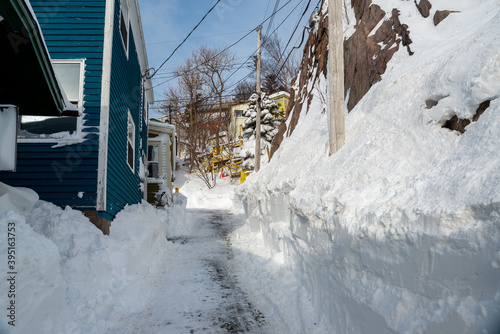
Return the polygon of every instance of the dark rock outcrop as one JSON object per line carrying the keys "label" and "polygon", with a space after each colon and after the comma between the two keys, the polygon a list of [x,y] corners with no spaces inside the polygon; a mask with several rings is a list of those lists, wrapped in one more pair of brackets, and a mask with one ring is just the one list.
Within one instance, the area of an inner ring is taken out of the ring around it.
{"label": "dark rock outcrop", "polygon": [[[392,9],[390,18],[380,23],[386,16],[386,12],[377,5],[372,4],[372,0],[351,0],[351,5],[354,10],[356,22],[355,31],[344,43],[344,64],[345,68],[344,77],[345,94],[349,93],[349,99],[347,103],[348,111],[352,110],[355,106],[374,84],[379,81],[393,55],[399,50],[400,44],[406,48],[409,55],[413,54],[410,48],[411,41],[408,26],[400,21],[398,9]],[[316,28],[310,33],[304,49],[299,75],[296,82],[296,89],[292,91],[286,117],[290,119],[286,131],[281,129],[273,142],[271,151],[274,153],[285,136],[290,136],[298,122],[301,112],[304,108],[308,109],[315,91],[315,84],[320,75],[327,75],[328,39],[328,16],[319,13],[319,21]],[[418,5],[424,13],[429,11],[431,5],[428,0],[420,0]],[[305,100],[309,101],[307,105],[302,105]]]}
{"label": "dark rock outcrop", "polygon": [[447,18],[449,14],[454,13],[458,13],[458,11],[453,11],[445,10],[443,11],[437,10],[433,18],[434,25],[436,26],[440,23],[446,18]]}
{"label": "dark rock outcrop", "polygon": [[427,0],[420,0],[420,1],[417,5],[417,1],[415,0],[414,0],[415,4],[416,4],[417,8],[423,17],[425,18],[429,17],[430,13],[430,9],[432,8],[432,4]]}
{"label": "dark rock outcrop", "polygon": [[[412,55],[413,53],[410,49],[411,40],[407,24],[401,24],[399,17],[399,11],[393,8],[391,18],[383,22],[374,34],[372,31],[383,18],[387,14],[378,5],[371,5],[371,0],[366,0],[362,2],[369,6],[363,10],[360,17],[356,16],[357,24],[356,32],[344,43],[345,47],[345,85],[346,93],[350,90],[349,99],[347,105],[349,112],[355,106],[368,91],[374,83],[380,81],[382,75],[385,71],[388,63],[393,56],[399,49],[400,44],[407,47],[408,54]],[[353,3],[358,3],[358,1],[353,1]]]}
{"label": "dark rock outcrop", "polygon": [[479,118],[485,111],[490,105],[491,100],[487,100],[483,102],[482,102],[477,109],[472,119],[472,121],[469,119],[462,119],[455,115],[443,125],[443,128],[447,128],[453,131],[457,131],[461,133],[462,134],[466,131],[466,127],[472,122],[476,122]]}

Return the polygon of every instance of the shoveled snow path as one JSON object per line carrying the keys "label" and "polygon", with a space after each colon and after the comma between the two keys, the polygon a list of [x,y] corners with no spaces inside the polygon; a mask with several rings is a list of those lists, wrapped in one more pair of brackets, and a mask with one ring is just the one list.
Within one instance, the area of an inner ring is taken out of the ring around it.
{"label": "shoveled snow path", "polygon": [[239,286],[233,263],[233,252],[228,234],[233,230],[234,216],[223,210],[188,210],[188,218],[194,220],[194,229],[190,235],[170,240],[173,244],[169,252],[164,271],[155,281],[155,296],[144,311],[122,320],[121,326],[108,331],[108,333],[242,333],[271,333],[264,315],[251,304],[246,294]]}

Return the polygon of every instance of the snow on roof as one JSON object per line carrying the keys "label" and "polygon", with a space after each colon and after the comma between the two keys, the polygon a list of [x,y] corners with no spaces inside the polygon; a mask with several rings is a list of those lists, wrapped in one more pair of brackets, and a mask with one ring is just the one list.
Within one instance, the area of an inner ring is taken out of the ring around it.
{"label": "snow on roof", "polygon": [[284,91],[279,91],[281,92],[274,93],[268,96],[270,99],[274,99],[275,98],[284,95],[282,96],[287,96],[289,99],[290,95],[288,92]]}
{"label": "snow on roof", "polygon": [[160,121],[152,119],[150,119],[148,123],[149,126],[152,127],[157,127],[162,129],[171,131],[175,132],[175,125],[164,123]]}

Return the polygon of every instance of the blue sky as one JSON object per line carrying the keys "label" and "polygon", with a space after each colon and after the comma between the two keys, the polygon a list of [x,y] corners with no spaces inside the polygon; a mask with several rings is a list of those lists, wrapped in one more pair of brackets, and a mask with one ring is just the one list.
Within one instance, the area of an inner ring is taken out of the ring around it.
{"label": "blue sky", "polygon": [[[153,85],[161,85],[155,88],[155,100],[163,99],[165,89],[170,84],[175,84],[175,80],[161,84],[171,78],[171,72],[200,45],[204,44],[210,47],[223,47],[234,43],[250,31],[254,29],[267,17],[271,15],[278,0],[222,0],[193,33],[190,38],[162,68],[153,79]],[[150,67],[158,68],[216,2],[212,0],[139,0],[140,7]],[[280,0],[278,8],[289,2],[275,17],[271,31],[284,21],[283,25],[276,31],[284,44],[288,41],[294,28],[307,5],[308,0]],[[231,49],[241,63],[257,49],[257,33],[254,32]],[[299,45],[303,26],[307,25],[307,21],[319,0],[313,0],[306,14],[300,23],[296,34],[290,44]],[[242,69],[232,77],[235,82],[249,73],[247,69]],[[263,25],[263,34],[268,30],[269,21]]]}

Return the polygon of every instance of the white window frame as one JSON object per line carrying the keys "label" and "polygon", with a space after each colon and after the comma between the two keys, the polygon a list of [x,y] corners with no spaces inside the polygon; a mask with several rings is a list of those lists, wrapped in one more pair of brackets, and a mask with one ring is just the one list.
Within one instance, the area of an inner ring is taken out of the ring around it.
{"label": "white window frame", "polygon": [[[130,33],[130,9],[128,4],[128,0],[121,0],[120,3],[120,10],[119,27],[120,35],[127,59],[129,59],[129,55]],[[126,27],[127,34],[126,39],[126,44],[125,42],[122,33],[121,22],[122,16],[124,19],[124,23]]]}
{"label": "white window frame", "polygon": [[[85,59],[52,59],[52,64],[67,64],[80,63],[79,94],[77,103],[77,107],[79,115],[77,118],[76,132],[71,138],[62,140],[57,138],[18,138],[18,143],[58,143],[63,141],[69,144],[74,144],[83,142],[82,128],[83,106],[83,99],[84,95],[83,92],[84,88],[85,68]],[[69,101],[73,103],[75,101]]]}
{"label": "white window frame", "polygon": [[[161,168],[161,142],[151,141],[152,142],[148,142],[148,149],[146,153],[148,169],[149,171],[149,167],[150,163],[156,163],[158,167],[158,177],[156,178],[152,175],[148,175],[149,180],[150,179],[156,179],[160,178],[161,174],[160,170]],[[149,160],[149,146],[156,147],[157,151],[157,157],[156,155],[157,160]]]}
{"label": "white window frame", "polygon": [[[135,123],[130,112],[130,110],[128,110],[128,116],[126,128],[127,129],[126,136],[126,162],[127,166],[131,169],[132,173],[135,173],[135,155],[136,149],[135,145],[136,141],[135,135],[136,129]],[[129,143],[132,148],[132,166],[130,166],[129,161]],[[128,129],[130,122],[132,125],[132,143],[130,143],[129,132],[129,127]]]}

